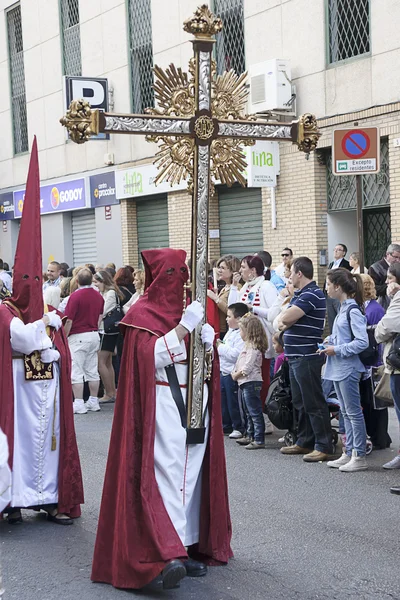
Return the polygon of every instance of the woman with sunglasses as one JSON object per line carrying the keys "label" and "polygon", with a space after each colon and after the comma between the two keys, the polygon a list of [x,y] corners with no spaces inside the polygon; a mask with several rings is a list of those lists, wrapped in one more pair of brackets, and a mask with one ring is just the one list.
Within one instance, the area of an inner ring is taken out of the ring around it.
{"label": "woman with sunglasses", "polygon": [[[278,293],[276,288],[271,281],[265,279],[264,270],[264,264],[262,260],[259,256],[248,255],[242,259],[240,268],[238,273],[234,273],[228,300],[228,306],[237,302],[243,302],[247,304],[253,314],[259,318],[264,328],[268,341],[268,349],[265,354],[262,366],[263,384],[261,392],[261,400],[264,405],[269,386],[270,378],[270,362],[272,357],[274,357],[274,352],[272,341],[273,328],[270,322],[270,310],[274,303]],[[241,279],[245,282],[242,288],[238,289],[239,283]],[[268,426],[266,433],[272,433],[272,431],[268,431]]]}

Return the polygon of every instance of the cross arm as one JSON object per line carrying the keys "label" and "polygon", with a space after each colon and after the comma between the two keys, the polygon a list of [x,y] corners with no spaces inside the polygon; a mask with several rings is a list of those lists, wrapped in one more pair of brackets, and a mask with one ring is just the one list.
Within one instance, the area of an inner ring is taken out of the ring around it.
{"label": "cross arm", "polygon": [[65,116],[60,119],[61,124],[68,129],[71,139],[77,143],[83,143],[98,133],[116,133],[158,135],[186,136],[190,135],[190,118],[186,118],[170,116],[125,114],[107,113],[90,108],[90,104],[82,100],[77,100],[72,102]]}
{"label": "cross arm", "polygon": [[296,120],[290,123],[274,122],[268,122],[253,120],[244,121],[222,120],[218,121],[218,137],[260,140],[291,141],[298,146],[299,150],[308,153],[316,148],[320,134],[315,116],[309,113],[305,113]]}
{"label": "cross arm", "polygon": [[269,140],[296,141],[297,137],[297,124],[288,123],[287,125],[280,123],[272,122],[250,121],[242,121],[222,120],[218,122],[218,137],[265,140]]}

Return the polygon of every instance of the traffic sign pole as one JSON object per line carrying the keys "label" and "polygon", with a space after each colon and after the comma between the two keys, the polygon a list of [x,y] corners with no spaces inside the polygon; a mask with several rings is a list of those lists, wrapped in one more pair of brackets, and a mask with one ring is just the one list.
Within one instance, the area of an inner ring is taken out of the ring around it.
{"label": "traffic sign pole", "polygon": [[364,246],[363,223],[362,200],[362,184],[361,175],[356,175],[356,188],[357,218],[358,240],[359,261],[360,269],[360,273],[364,273]]}

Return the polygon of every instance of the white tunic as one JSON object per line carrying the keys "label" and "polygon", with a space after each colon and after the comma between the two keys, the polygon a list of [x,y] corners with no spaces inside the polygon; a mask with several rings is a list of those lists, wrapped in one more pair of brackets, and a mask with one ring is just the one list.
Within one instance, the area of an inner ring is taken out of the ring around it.
{"label": "white tunic", "polygon": [[[156,428],[154,452],[155,460],[155,474],[160,493],[169,516],[184,546],[189,546],[198,542],[199,537],[202,465],[207,443],[209,419],[207,408],[208,394],[208,386],[204,385],[204,398],[203,413],[205,417],[206,436],[203,444],[186,446],[186,431],[182,426],[180,416],[169,387],[165,367],[174,362],[177,375],[180,385],[187,385],[188,379],[188,364],[176,364],[186,360],[186,350],[184,342],[180,342],[174,330],[157,340],[155,347],[156,382],[165,382],[167,386],[156,384]],[[184,401],[186,403],[187,388],[181,388]]]}
{"label": "white tunic", "polygon": [[[22,359],[13,357],[14,407],[14,450],[12,476],[11,507],[25,507],[58,503],[58,479],[60,415],[59,371],[57,363],[53,363],[54,378],[50,380],[34,381],[25,380],[24,364]],[[42,350],[53,347],[42,320],[26,325],[20,319],[14,318],[10,324],[12,353],[30,354],[35,350]],[[56,450],[50,450],[53,430],[53,418],[56,441]],[[56,410],[54,419],[54,406]]]}
{"label": "white tunic", "polygon": [[11,475],[10,470],[8,464],[8,457],[9,455],[7,438],[0,428],[0,511],[1,513],[9,503],[11,498]]}

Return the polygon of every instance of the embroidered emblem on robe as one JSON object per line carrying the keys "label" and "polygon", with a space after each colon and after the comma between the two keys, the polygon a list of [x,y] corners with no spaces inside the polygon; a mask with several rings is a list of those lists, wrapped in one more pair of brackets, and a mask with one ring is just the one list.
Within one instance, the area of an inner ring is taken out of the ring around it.
{"label": "embroidered emblem on robe", "polygon": [[33,381],[53,379],[53,363],[43,363],[41,360],[39,351],[35,351],[29,355],[24,355],[25,379]]}

